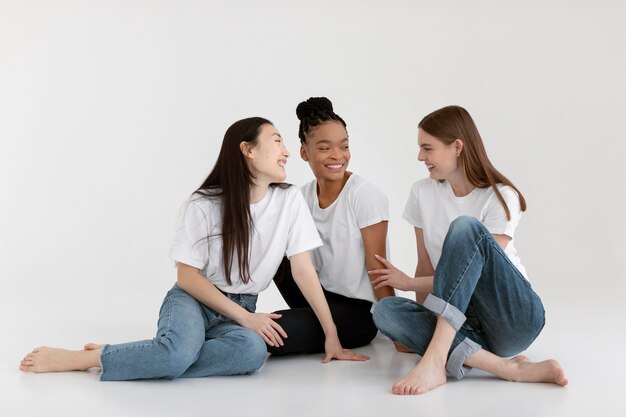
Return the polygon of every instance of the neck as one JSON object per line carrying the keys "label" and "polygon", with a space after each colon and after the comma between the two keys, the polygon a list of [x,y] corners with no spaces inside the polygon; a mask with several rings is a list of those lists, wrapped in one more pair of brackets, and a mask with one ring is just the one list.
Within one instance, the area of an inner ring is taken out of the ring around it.
{"label": "neck", "polygon": [[466,196],[472,192],[476,187],[469,182],[464,174],[457,173],[450,176],[447,180],[449,183],[455,196],[460,197]]}
{"label": "neck", "polygon": [[269,184],[253,184],[250,191],[250,204],[254,204],[257,203],[263,199],[267,193],[269,189]]}
{"label": "neck", "polygon": [[317,188],[318,200],[321,208],[325,208],[331,205],[338,197],[345,185],[347,181],[352,173],[346,171],[342,179],[340,180],[327,180],[319,178],[316,178],[317,182]]}

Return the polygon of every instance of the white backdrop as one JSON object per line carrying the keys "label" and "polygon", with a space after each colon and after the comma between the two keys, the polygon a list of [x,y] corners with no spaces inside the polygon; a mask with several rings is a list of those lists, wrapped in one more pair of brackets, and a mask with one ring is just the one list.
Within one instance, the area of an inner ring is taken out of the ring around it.
{"label": "white backdrop", "polygon": [[[464,105],[475,118],[494,164],[524,192],[530,207],[518,230],[517,247],[534,284],[562,280],[564,291],[573,286],[595,290],[626,278],[624,223],[622,218],[626,119],[626,1],[314,1],[0,1],[0,299],[3,319],[30,309],[47,324],[100,312],[154,322],[163,293],[175,281],[175,270],[167,255],[180,205],[212,168],[226,127],[238,119],[259,114],[275,122],[293,155],[287,167],[290,183],[301,184],[313,178],[306,164],[299,159],[295,105],[310,96],[326,95],[348,124],[352,151],[351,169],[374,182],[389,195],[391,207],[390,239],[392,259],[409,274],[417,261],[412,227],[400,218],[411,184],[428,173],[416,160],[416,124],[426,113],[448,104]],[[261,296],[260,309],[269,310],[284,305],[274,288]]]}

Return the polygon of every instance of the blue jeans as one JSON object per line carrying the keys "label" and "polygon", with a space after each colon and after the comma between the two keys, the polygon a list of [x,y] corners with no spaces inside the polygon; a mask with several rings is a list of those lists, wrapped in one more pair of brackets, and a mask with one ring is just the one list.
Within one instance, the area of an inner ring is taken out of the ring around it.
{"label": "blue jeans", "polygon": [[374,322],[382,333],[423,355],[433,335],[438,316],[443,317],[457,332],[448,355],[446,373],[460,379],[471,369],[463,364],[467,358],[482,348],[503,357],[512,356],[526,349],[539,334],[545,322],[545,315],[542,303],[528,282],[512,263],[484,226],[474,217],[462,216],[451,222],[442,250],[442,255],[435,271],[433,290],[422,305],[403,297],[387,297],[378,303],[374,312]]}
{"label": "blue jeans", "polygon": [[[154,339],[121,344],[104,346],[100,359],[102,371],[100,378],[104,381],[188,377],[246,374],[256,371],[264,364],[267,354],[265,344],[261,337],[254,332],[239,325],[199,302],[175,284],[165,297],[160,311],[157,334]],[[248,294],[226,294],[230,299],[251,312],[255,312],[257,295]]]}

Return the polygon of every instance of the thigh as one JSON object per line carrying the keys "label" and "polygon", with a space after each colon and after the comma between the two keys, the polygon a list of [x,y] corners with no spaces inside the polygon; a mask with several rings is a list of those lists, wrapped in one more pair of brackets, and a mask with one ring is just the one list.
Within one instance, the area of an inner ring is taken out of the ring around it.
{"label": "thigh", "polygon": [[284,346],[272,347],[268,345],[267,351],[275,355],[283,355],[295,353],[317,353],[324,352],[325,335],[317,317],[311,307],[302,307],[279,311],[275,312],[283,316],[275,321],[286,331],[288,338],[283,338]]}
{"label": "thigh", "polygon": [[363,346],[369,344],[376,335],[378,330],[374,323],[371,311],[373,305],[370,301],[351,298],[338,294],[327,291],[325,291],[326,298],[334,321],[337,327],[339,338],[344,348],[353,348]]}
{"label": "thigh", "polygon": [[545,320],[544,308],[541,301],[529,283],[510,261],[504,252],[496,250],[487,260],[488,264],[485,273],[489,275],[481,278],[478,282],[470,303],[477,325],[477,329],[481,331],[491,351],[501,356],[511,356],[527,348],[537,336],[543,327]]}
{"label": "thigh", "polygon": [[204,336],[208,325],[208,321],[201,304],[184,290],[175,285],[167,294],[164,300],[159,313],[158,326],[156,338],[160,340],[168,340],[172,343],[176,342],[184,344],[190,347],[200,347],[204,340]]}
{"label": "thigh", "polygon": [[211,327],[207,332],[207,339],[204,343],[197,359],[185,372],[181,377],[197,377],[247,374],[255,371],[261,367],[265,361],[267,354],[266,347],[261,337],[254,332],[237,324],[230,320],[225,320]]}

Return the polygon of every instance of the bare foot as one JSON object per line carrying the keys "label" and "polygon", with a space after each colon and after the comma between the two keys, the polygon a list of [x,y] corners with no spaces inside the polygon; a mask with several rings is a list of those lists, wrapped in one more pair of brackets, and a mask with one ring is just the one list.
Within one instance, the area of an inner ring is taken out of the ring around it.
{"label": "bare foot", "polygon": [[520,355],[507,361],[507,369],[503,376],[505,379],[517,382],[546,382],[553,383],[562,386],[568,385],[568,380],[565,376],[563,370],[558,362],[552,359],[540,362],[532,362],[527,357]]}
{"label": "bare foot", "polygon": [[35,349],[24,357],[20,364],[19,369],[25,372],[33,372],[37,373],[50,372],[57,372],[83,370],[99,366],[100,349],[85,350],[77,351],[46,347],[40,347]]}
{"label": "bare foot", "polygon": [[434,361],[423,357],[420,361],[409,373],[395,383],[392,388],[393,394],[400,395],[415,395],[424,393],[446,383],[445,364],[438,364]]}

